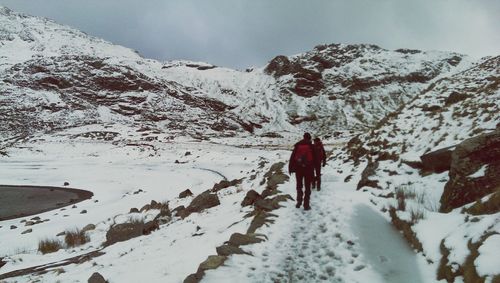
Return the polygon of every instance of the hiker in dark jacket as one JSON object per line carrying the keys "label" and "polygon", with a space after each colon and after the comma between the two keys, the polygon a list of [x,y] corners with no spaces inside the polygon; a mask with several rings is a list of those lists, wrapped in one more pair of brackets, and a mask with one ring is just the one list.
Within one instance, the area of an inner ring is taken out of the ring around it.
{"label": "hiker in dark jacket", "polygon": [[[289,173],[296,173],[296,179],[297,201],[296,207],[300,208],[303,200],[303,206],[305,210],[310,210],[310,203],[311,185],[314,179],[314,165],[316,162],[315,152],[311,140],[311,136],[309,133],[305,133],[302,140],[295,144],[294,149],[291,155],[289,165]],[[302,191],[305,186],[305,192]]]}
{"label": "hiker in dark jacket", "polygon": [[315,176],[313,181],[312,188],[316,188],[319,192],[321,188],[321,167],[326,165],[326,153],[324,149],[324,147],[319,137],[314,138],[314,143],[313,145],[316,158],[316,161],[314,165]]}

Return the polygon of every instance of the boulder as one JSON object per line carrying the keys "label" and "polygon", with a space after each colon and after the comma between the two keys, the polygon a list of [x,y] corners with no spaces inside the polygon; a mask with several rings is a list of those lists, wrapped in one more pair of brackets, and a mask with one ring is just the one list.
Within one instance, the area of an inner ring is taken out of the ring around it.
{"label": "boulder", "polygon": [[203,271],[199,271],[199,272],[191,274],[184,279],[183,283],[196,283],[200,282],[204,275],[204,273]]}
{"label": "boulder", "polygon": [[88,231],[95,230],[96,226],[93,224],[89,224],[85,226],[84,226],[81,231],[83,232],[81,233],[84,233]]}
{"label": "boulder", "polygon": [[249,191],[248,191],[245,197],[241,203],[242,208],[243,207],[248,206],[254,204],[257,200],[262,198],[259,193],[258,194],[255,190],[251,190]]}
{"label": "boulder", "polygon": [[0,257],[0,268],[2,268],[7,262],[2,259],[4,258]]}
{"label": "boulder", "polygon": [[33,231],[30,227],[30,229],[28,229],[22,232],[21,234],[25,234],[30,233]]}
{"label": "boulder", "polygon": [[217,192],[223,189],[233,186],[235,186],[241,183],[243,179],[235,179],[230,181],[226,180],[223,180],[218,183],[215,184],[211,190],[213,192]]}
{"label": "boulder", "polygon": [[172,210],[172,212],[175,216],[179,216],[179,214],[180,212],[185,210],[186,209],[185,206],[181,205],[177,207]]}
{"label": "boulder", "polygon": [[232,234],[228,242],[227,243],[234,246],[253,244],[262,242],[263,240],[259,238],[257,238],[256,234],[247,234],[236,233]]}
{"label": "boulder", "polygon": [[223,245],[216,248],[217,254],[220,256],[229,256],[233,254],[249,254],[238,247],[226,244]]}
{"label": "boulder", "polygon": [[156,219],[145,223],[142,229],[142,235],[147,235],[156,230],[159,229],[159,223]]}
{"label": "boulder", "polygon": [[89,277],[88,282],[89,283],[107,283],[107,282],[101,274],[97,272],[95,272]]}
{"label": "boulder", "polygon": [[180,193],[178,197],[181,198],[185,198],[189,196],[191,196],[194,194],[188,189],[186,189],[186,190]]}
{"label": "boulder", "polygon": [[277,208],[271,199],[258,199],[254,204],[256,208],[261,210],[268,211],[270,211],[279,208],[279,205],[277,205]]}
{"label": "boulder", "polygon": [[431,152],[427,153],[421,156],[420,157],[422,164],[422,168],[424,171],[436,173],[441,173],[450,169],[451,163],[452,154],[454,146],[450,147],[444,148]]}
{"label": "boulder", "polygon": [[220,205],[220,202],[218,197],[217,194],[213,194],[208,191],[206,191],[201,194],[195,197],[186,209],[189,213],[197,212],[201,212],[202,210],[206,209]]}
{"label": "boulder", "polygon": [[139,213],[139,210],[138,209],[134,207],[135,208],[131,208],[129,212],[130,213]]}
{"label": "boulder", "polygon": [[448,212],[453,209],[478,200],[487,195],[500,190],[500,128],[497,128],[495,131],[468,139],[458,145],[452,153],[451,164],[449,175],[449,180],[446,184],[440,202],[441,203],[440,212]]}
{"label": "boulder", "polygon": [[110,227],[110,228],[106,234],[106,240],[105,245],[109,246],[117,242],[125,241],[139,236],[148,234],[155,230],[159,228],[158,222],[154,220],[144,223],[141,221],[126,223],[117,224]]}
{"label": "boulder", "polygon": [[225,261],[227,258],[226,256],[212,255],[210,255],[206,260],[199,265],[199,270],[205,271],[206,270],[215,269],[222,265]]}

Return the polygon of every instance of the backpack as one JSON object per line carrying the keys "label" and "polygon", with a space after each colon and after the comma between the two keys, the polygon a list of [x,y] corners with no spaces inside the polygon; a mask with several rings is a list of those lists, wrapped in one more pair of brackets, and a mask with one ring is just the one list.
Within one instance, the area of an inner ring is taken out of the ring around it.
{"label": "backpack", "polygon": [[313,163],[313,155],[312,146],[309,144],[298,144],[297,147],[295,155],[295,163],[297,168],[305,168],[311,166]]}

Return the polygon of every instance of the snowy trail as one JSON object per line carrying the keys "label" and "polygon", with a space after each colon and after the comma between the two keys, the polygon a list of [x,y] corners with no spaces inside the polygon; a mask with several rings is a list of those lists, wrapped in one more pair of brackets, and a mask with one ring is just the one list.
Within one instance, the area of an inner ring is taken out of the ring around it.
{"label": "snowy trail", "polygon": [[[255,256],[238,255],[232,256],[222,268],[208,272],[203,282],[226,282],[223,280],[233,280],[241,282],[367,282],[375,283],[398,282],[418,283],[422,282],[415,254],[411,251],[397,231],[377,212],[369,207],[369,199],[366,193],[354,191],[353,183],[345,184],[329,167],[327,173],[323,175],[323,187],[321,191],[313,191],[311,197],[311,211],[295,208],[295,203],[290,202],[283,208],[278,210],[276,223],[257,232],[267,235],[268,241],[245,248]],[[294,181],[280,188],[287,193],[295,196]]]}
{"label": "snowy trail", "polygon": [[397,231],[376,211],[366,205],[358,205],[355,209],[355,218],[352,223],[353,229],[358,237],[362,252],[364,256],[379,274],[384,278],[384,282],[391,283],[397,283],[401,282],[412,283],[423,283],[427,281],[422,280],[421,275],[418,269],[417,257]]}

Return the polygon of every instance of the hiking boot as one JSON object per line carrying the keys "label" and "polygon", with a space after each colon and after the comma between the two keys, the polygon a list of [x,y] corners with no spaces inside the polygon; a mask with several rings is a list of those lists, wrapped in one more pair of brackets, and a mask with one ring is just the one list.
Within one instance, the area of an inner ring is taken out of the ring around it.
{"label": "hiking boot", "polygon": [[309,211],[307,210],[311,210],[311,207],[309,206],[304,206],[304,210]]}
{"label": "hiking boot", "polygon": [[297,203],[295,207],[298,208],[300,208],[301,204],[302,203]]}

